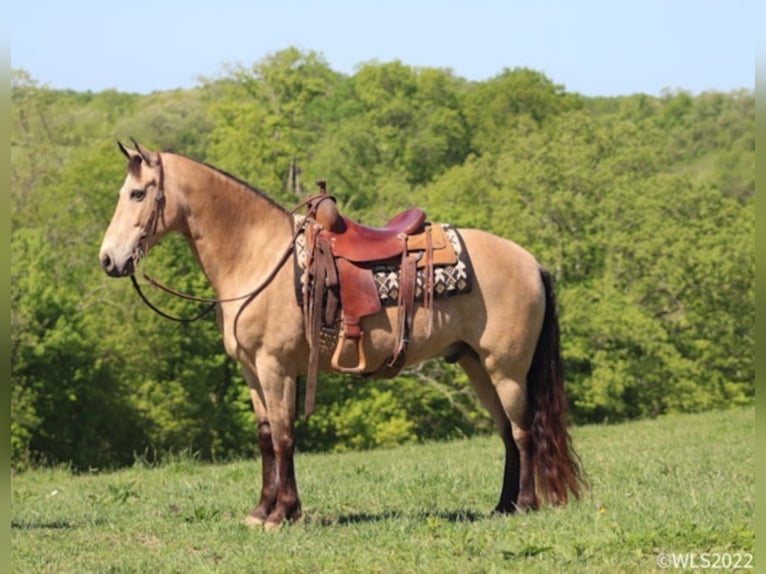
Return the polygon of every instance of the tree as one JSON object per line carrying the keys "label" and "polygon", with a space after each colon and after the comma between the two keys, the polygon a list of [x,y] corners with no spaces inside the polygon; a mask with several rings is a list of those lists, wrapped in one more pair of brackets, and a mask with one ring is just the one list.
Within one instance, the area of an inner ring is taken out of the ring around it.
{"label": "tree", "polygon": [[226,84],[226,97],[212,105],[213,127],[209,152],[209,160],[272,193],[276,199],[294,200],[295,196],[284,192],[293,165],[305,165],[307,158],[307,151],[318,138],[325,97],[331,94],[339,78],[316,52],[303,53],[293,47],[269,56],[249,69],[239,67],[232,70],[232,81]]}

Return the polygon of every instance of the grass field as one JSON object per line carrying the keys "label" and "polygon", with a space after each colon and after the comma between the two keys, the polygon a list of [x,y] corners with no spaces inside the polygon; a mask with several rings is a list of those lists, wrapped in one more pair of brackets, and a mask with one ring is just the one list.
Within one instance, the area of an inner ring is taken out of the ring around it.
{"label": "grass field", "polygon": [[62,469],[32,471],[12,477],[12,566],[14,572],[180,572],[660,572],[657,560],[662,553],[752,553],[754,545],[755,499],[754,457],[755,445],[754,408],[747,408],[693,415],[678,415],[614,426],[584,426],[573,429],[574,440],[592,484],[581,502],[520,516],[496,517],[489,514],[499,495],[503,462],[500,438],[488,437],[359,453],[298,456],[297,467],[306,521],[271,533],[244,528],[242,518],[253,507],[261,483],[258,460],[206,466],[187,458],[152,469],[138,465],[120,472],[76,476]]}

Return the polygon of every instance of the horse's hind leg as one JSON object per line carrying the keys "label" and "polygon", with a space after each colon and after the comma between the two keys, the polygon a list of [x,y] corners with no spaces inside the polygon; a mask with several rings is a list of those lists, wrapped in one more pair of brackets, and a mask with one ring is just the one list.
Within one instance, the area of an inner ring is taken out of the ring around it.
{"label": "horse's hind leg", "polygon": [[490,378],[477,356],[472,351],[462,356],[459,362],[471,381],[478,397],[490,414],[505,446],[505,462],[502,488],[499,501],[494,511],[500,513],[510,513],[515,511],[519,492],[520,462],[520,453],[512,434],[512,425],[499,398]]}
{"label": "horse's hind leg", "polygon": [[255,509],[247,516],[245,521],[248,526],[256,526],[263,525],[276,504],[279,484],[272,437],[271,426],[269,421],[261,388],[254,374],[245,368],[244,375],[250,389],[250,394],[256,417],[258,428],[258,442],[261,454],[262,472],[262,482],[260,499]]}
{"label": "horse's hind leg", "polygon": [[518,375],[514,378],[501,372],[488,369],[491,378],[499,400],[512,423],[512,435],[519,452],[519,490],[516,502],[516,510],[522,511],[537,509],[539,505],[535,487],[535,476],[533,456],[533,440],[531,432],[531,420],[526,393],[526,376]]}

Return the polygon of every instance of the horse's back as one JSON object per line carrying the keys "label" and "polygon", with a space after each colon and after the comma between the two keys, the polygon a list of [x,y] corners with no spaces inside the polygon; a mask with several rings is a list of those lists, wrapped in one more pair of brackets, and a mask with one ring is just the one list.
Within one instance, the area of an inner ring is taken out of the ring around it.
{"label": "horse's back", "polygon": [[474,279],[486,296],[493,290],[500,290],[506,293],[510,288],[516,297],[523,301],[537,301],[544,296],[538,261],[531,253],[513,241],[481,230],[467,228],[458,230],[468,251],[474,272]]}

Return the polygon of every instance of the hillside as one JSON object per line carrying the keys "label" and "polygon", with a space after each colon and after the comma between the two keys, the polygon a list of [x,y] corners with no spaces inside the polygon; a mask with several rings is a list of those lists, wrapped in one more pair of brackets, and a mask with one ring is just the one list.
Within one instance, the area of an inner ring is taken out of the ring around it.
{"label": "hillside", "polygon": [[61,468],[27,472],[14,477],[11,534],[13,572],[101,572],[110,571],[195,572],[287,572],[645,572],[662,570],[665,555],[707,554],[708,558],[746,563],[753,556],[755,511],[754,408],[740,408],[701,414],[663,416],[658,419],[613,425],[588,425],[575,428],[573,437],[591,481],[591,489],[581,501],[520,516],[489,516],[499,493],[503,463],[501,442],[496,438],[483,437],[354,453],[298,455],[298,478],[307,512],[306,522],[267,533],[242,526],[242,518],[256,501],[258,465],[252,461],[210,465],[185,456],[153,468],[141,463],[119,472],[73,474]]}

